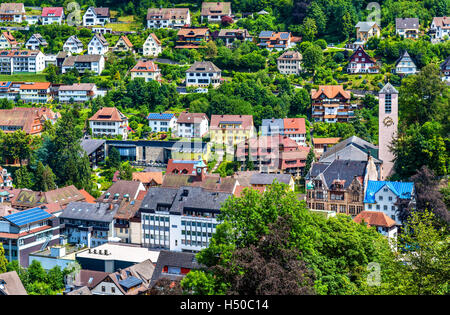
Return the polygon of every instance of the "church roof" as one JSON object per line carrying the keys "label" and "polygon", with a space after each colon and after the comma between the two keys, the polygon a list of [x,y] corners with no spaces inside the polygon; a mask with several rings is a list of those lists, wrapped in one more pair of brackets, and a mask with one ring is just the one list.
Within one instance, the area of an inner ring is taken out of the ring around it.
{"label": "church roof", "polygon": [[395,89],[389,81],[379,92],[379,94],[399,94],[398,90]]}

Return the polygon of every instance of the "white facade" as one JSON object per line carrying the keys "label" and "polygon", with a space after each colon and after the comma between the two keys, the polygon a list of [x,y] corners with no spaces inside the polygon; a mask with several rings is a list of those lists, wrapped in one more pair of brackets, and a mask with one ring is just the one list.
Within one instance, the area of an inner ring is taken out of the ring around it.
{"label": "white facade", "polygon": [[78,89],[69,90],[63,90],[59,89],[58,92],[58,96],[59,102],[66,103],[71,102],[69,101],[80,102],[85,102],[91,100],[97,96],[98,95],[96,86],[94,85],[95,86],[91,89],[82,90]]}
{"label": "white facade", "polygon": [[404,55],[401,60],[397,63],[395,70],[397,75],[407,75],[416,74],[417,70],[415,63],[414,63],[409,55]]}
{"label": "white facade", "polygon": [[144,246],[167,248],[172,251],[200,251],[208,246],[213,233],[214,233],[219,222],[214,218],[188,216],[184,215],[172,215],[165,211],[158,211],[155,213],[141,213],[141,219],[142,237],[141,241]]}
{"label": "white facade", "polygon": [[168,132],[170,128],[173,133],[176,129],[176,125],[177,126],[176,122],[177,120],[175,116],[175,114],[170,120],[154,119],[149,119],[149,128],[150,126],[152,132]]}
{"label": "white facade", "polygon": [[36,38],[34,34],[33,34],[26,43],[25,45],[27,49],[32,50],[39,50],[41,45],[41,42]]}
{"label": "white facade", "polygon": [[87,9],[83,17],[83,26],[103,25],[110,23],[110,19],[108,18],[100,17],[99,18],[95,12],[93,7],[91,7]]}
{"label": "white facade", "polygon": [[55,16],[53,13],[53,17],[51,13],[48,14],[50,15],[41,18],[42,20],[42,25],[58,24],[61,25],[63,21],[63,15],[61,16]]}
{"label": "white facade", "polygon": [[[87,70],[92,71],[98,75],[100,75],[104,69],[105,65],[105,60],[104,58],[101,54],[100,57],[98,61],[87,61],[85,62],[80,60],[78,63],[75,59],[75,61],[74,65],[68,66],[62,66],[62,72],[63,74],[69,71],[71,70],[69,69],[76,68],[80,73],[84,73]],[[81,56],[76,56],[79,57],[83,57]]]}
{"label": "white facade", "polygon": [[47,89],[44,93],[43,90],[35,89],[21,89],[20,94],[20,98],[26,103],[47,103],[51,101],[50,90],[51,89]]}
{"label": "white facade", "polygon": [[36,54],[29,54],[29,52],[19,50],[5,56],[0,56],[1,70],[2,73],[13,73],[22,72],[37,73],[43,71],[45,68],[45,55],[40,51]]}
{"label": "white facade", "polygon": [[123,139],[127,138],[128,129],[127,131],[128,124],[128,120],[125,121],[127,122],[109,121],[89,121],[89,125],[92,131],[93,135],[97,135],[116,136],[121,135]]}
{"label": "white facade", "polygon": [[109,48],[109,47],[106,43],[105,45],[101,42],[97,36],[93,36],[93,37],[89,43],[88,46],[88,54],[96,54],[103,55],[107,53]]}
{"label": "white facade", "polygon": [[63,46],[63,51],[73,53],[78,54],[82,53],[83,49],[83,45],[81,41],[75,36],[70,36],[66,41]]}
{"label": "white facade", "polygon": [[200,122],[194,121],[196,122],[186,123],[177,123],[176,131],[177,137],[188,138],[197,138],[201,137],[206,134],[209,130],[209,124],[208,120],[205,118]]}
{"label": "white facade", "polygon": [[190,25],[191,23],[190,11],[187,8],[187,16],[180,18],[180,15],[178,14],[175,19],[171,18],[167,12],[168,10],[170,11],[171,9],[162,9],[161,14],[157,15],[152,15],[151,17],[147,17],[147,29],[174,28],[180,28],[186,25]]}
{"label": "white facade", "polygon": [[146,56],[158,56],[162,51],[162,47],[160,43],[156,42],[156,41],[151,34],[147,37],[147,38],[143,46],[143,55]]}
{"label": "white facade", "polygon": [[6,38],[3,33],[0,33],[0,49],[9,49],[11,48],[11,44],[10,43]]}
{"label": "white facade", "polygon": [[[449,39],[450,37],[450,18],[446,17],[442,18],[434,18],[432,22],[430,27],[430,31],[434,32],[432,35],[432,41],[439,42],[437,41],[442,41],[446,38]],[[442,25],[438,22],[442,21]],[[449,24],[444,24],[447,23]]]}
{"label": "white facade", "polygon": [[394,205],[397,201],[397,195],[390,190],[386,185],[381,189],[375,193],[375,204],[367,203],[364,204],[365,210],[370,211],[380,211],[385,213],[389,217],[395,221],[397,225],[401,225],[402,223],[399,218],[397,212],[398,208]]}
{"label": "white facade", "polygon": [[278,70],[281,74],[290,75],[290,74],[299,75],[301,71],[301,64],[300,60],[294,59],[290,60],[286,59],[279,59],[278,61],[277,59],[277,64]]}
{"label": "white facade", "polygon": [[220,85],[221,75],[221,71],[216,71],[218,72],[186,72],[186,87],[191,86],[207,87],[211,84],[214,87]]}

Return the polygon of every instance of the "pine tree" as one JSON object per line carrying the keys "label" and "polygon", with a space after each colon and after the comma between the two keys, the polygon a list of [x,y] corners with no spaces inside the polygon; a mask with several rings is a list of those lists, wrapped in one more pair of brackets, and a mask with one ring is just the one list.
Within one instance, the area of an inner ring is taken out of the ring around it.
{"label": "pine tree", "polygon": [[5,256],[5,251],[1,242],[0,244],[0,274],[3,273],[5,273],[7,270],[7,266],[8,262]]}

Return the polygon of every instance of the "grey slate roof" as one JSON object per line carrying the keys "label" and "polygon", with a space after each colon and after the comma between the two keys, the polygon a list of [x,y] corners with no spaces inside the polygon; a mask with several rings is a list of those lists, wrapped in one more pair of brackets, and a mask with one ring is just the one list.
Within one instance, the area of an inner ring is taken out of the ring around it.
{"label": "grey slate roof", "polygon": [[84,286],[80,288],[72,291],[66,294],[67,295],[93,295],[91,291],[90,291],[88,287]]}
{"label": "grey slate roof", "polygon": [[381,162],[378,158],[378,147],[356,136],[352,136],[342,141],[328,149],[326,152],[324,152],[319,161],[325,163],[330,163],[337,159],[346,160],[367,161],[368,157],[368,152],[373,157],[376,164],[380,164]]}
{"label": "grey slate roof", "polygon": [[119,205],[115,204],[112,205],[112,210],[110,210],[110,204],[106,203],[99,203],[75,202],[70,202],[67,206],[63,211],[59,218],[68,219],[73,219],[89,221],[104,222],[108,223],[113,221],[115,215],[118,209]]}
{"label": "grey slate roof", "polygon": [[253,185],[270,185],[276,180],[280,183],[290,184],[289,183],[292,177],[290,174],[271,174],[259,173],[251,176],[250,180],[250,184]]}
{"label": "grey slate roof", "polygon": [[212,62],[208,61],[203,61],[199,62],[195,62],[186,72],[204,73],[213,72],[220,72],[221,70],[215,65]]}
{"label": "grey slate roof", "polygon": [[419,29],[419,19],[417,18],[396,18],[396,29]]}
{"label": "grey slate roof", "polygon": [[360,29],[359,30],[362,32],[366,32],[370,30],[376,23],[377,22],[372,21],[368,21],[366,22],[358,22],[355,27]]}
{"label": "grey slate roof", "polygon": [[334,180],[339,180],[344,181],[344,189],[347,189],[355,177],[364,177],[367,164],[367,161],[336,160],[335,160],[330,164],[329,164],[324,167],[324,164],[319,162],[313,164],[312,168],[308,174],[310,179],[318,176],[322,174],[325,181],[326,186],[329,187],[331,186]]}
{"label": "grey slate roof", "polygon": [[10,271],[12,272],[8,272],[0,274],[0,296],[3,295],[27,295],[27,293],[16,271]]}
{"label": "grey slate roof", "polygon": [[81,147],[85,150],[87,155],[89,155],[93,153],[95,151],[101,146],[104,146],[105,142],[105,140],[95,139],[83,139],[81,142]]}
{"label": "grey slate roof", "polygon": [[389,81],[379,92],[379,94],[399,94],[398,90],[395,89]]}
{"label": "grey slate roof", "polygon": [[172,280],[179,280],[184,276],[178,275],[174,275],[162,274],[163,269],[165,266],[176,267],[191,269],[198,269],[202,266],[196,261],[194,253],[181,252],[177,252],[162,250],[159,255],[157,263],[154,271],[152,277],[150,285],[152,286],[158,280],[162,278],[168,278]]}
{"label": "grey slate roof", "polygon": [[262,135],[264,136],[274,132],[279,133],[283,130],[284,130],[284,123],[283,119],[279,118],[281,119],[263,119],[262,122]]}

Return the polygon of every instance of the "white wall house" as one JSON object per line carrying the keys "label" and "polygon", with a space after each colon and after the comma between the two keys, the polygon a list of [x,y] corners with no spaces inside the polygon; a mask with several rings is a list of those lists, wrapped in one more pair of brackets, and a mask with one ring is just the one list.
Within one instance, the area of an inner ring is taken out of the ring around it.
{"label": "white wall house", "polygon": [[153,80],[160,81],[161,79],[161,70],[159,69],[157,64],[150,60],[139,60],[137,64],[130,70],[131,78],[133,80],[137,78],[141,78],[145,80],[145,82],[148,82]]}
{"label": "white wall house", "polygon": [[44,47],[48,46],[48,44],[46,40],[39,34],[33,34],[26,43],[25,45],[27,49],[32,50],[38,50],[42,47]]}
{"label": "white wall house", "polygon": [[430,32],[432,42],[436,42],[443,41],[450,38],[450,17],[434,17],[431,24],[429,32]]}
{"label": "white wall house", "polygon": [[52,97],[51,98],[50,88],[51,82],[38,82],[36,83],[25,83],[20,86],[20,97],[24,102],[29,103],[47,103],[51,101]]}
{"label": "white wall house", "polygon": [[207,61],[200,62],[195,62],[186,72],[186,87],[193,86],[203,87],[207,87],[211,84],[214,88],[215,87],[219,86],[221,81],[221,70],[211,62]]}
{"label": "white wall house", "polygon": [[42,11],[41,19],[42,21],[42,25],[59,24],[60,26],[63,22],[64,18],[64,11],[63,7],[44,7]]}
{"label": "white wall house", "polygon": [[175,133],[177,125],[176,123],[178,118],[174,115],[176,114],[166,113],[150,113],[147,118],[149,122],[149,127],[151,128],[151,132],[167,132],[171,129],[173,133]]}
{"label": "white wall house", "polygon": [[101,109],[89,119],[89,125],[91,129],[94,136],[122,136],[122,139],[126,139],[128,134],[128,118],[118,110],[114,107],[106,107]]}
{"label": "white wall house", "polygon": [[38,73],[45,69],[45,55],[40,51],[18,50],[4,50],[0,52],[0,73],[6,74],[10,74],[20,72]]}
{"label": "white wall house", "polygon": [[65,73],[71,69],[76,68],[80,73],[84,73],[87,70],[92,71],[98,75],[101,74],[105,66],[105,58],[101,55],[78,55],[76,56],[67,56],[64,61],[62,65],[62,73]]}
{"label": "white wall house", "polygon": [[147,14],[146,21],[147,19],[147,28],[151,29],[170,28],[180,28],[184,26],[189,26],[191,23],[190,13],[188,8],[149,8]]}
{"label": "white wall house", "polygon": [[184,112],[179,115],[176,124],[177,124],[176,131],[177,137],[188,138],[199,138],[204,136],[208,133],[209,129],[209,120],[205,113],[190,113]]}
{"label": "white wall house", "polygon": [[78,54],[82,53],[84,47],[82,42],[74,35],[71,35],[66,41],[63,46],[63,51],[69,52],[73,54]]}
{"label": "white wall house", "polygon": [[396,63],[395,67],[395,71],[397,75],[407,75],[416,74],[417,70],[417,68],[415,64],[410,56],[406,50],[404,53],[399,59]]}
{"label": "white wall house", "polygon": [[160,41],[153,32],[147,38],[143,46],[143,55],[146,56],[158,56],[162,51],[162,46]]}
{"label": "white wall house", "polygon": [[73,101],[74,102],[85,102],[91,100],[97,96],[98,94],[96,85],[93,83],[82,83],[78,84],[68,85],[63,85],[59,87],[58,92],[58,96],[59,102],[66,103]]}
{"label": "white wall house", "polygon": [[104,24],[110,23],[110,15],[109,8],[99,8],[89,7],[86,11],[83,17],[83,26],[106,25]]}
{"label": "white wall house", "polygon": [[88,54],[94,54],[103,55],[107,53],[109,49],[109,44],[106,40],[102,34],[95,34],[92,38],[90,42],[88,44]]}

